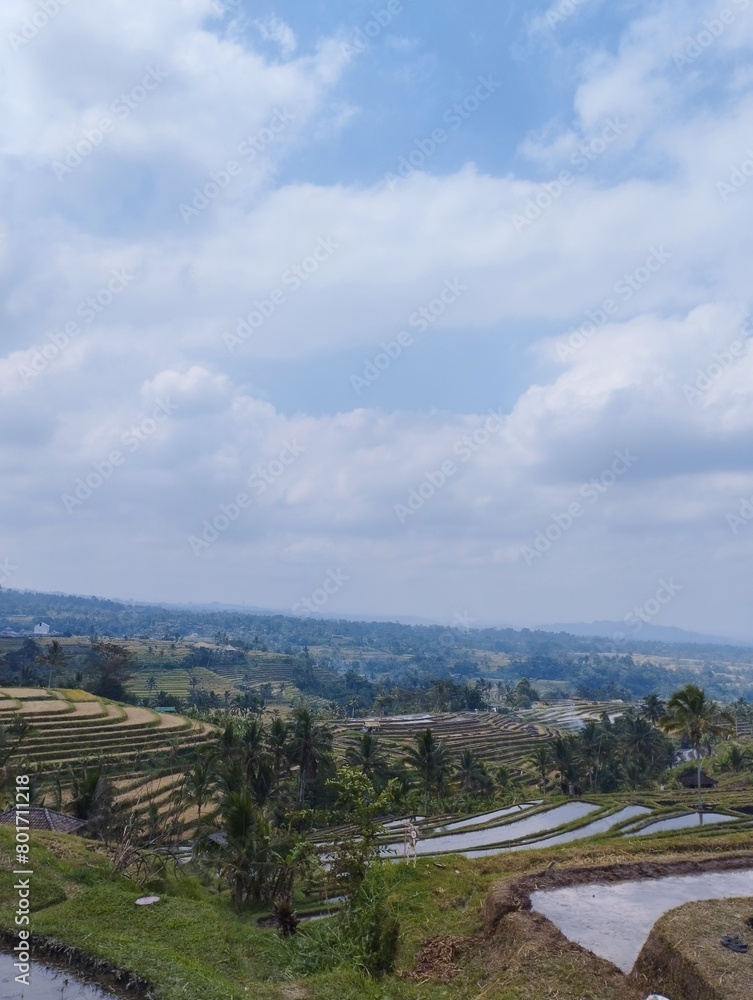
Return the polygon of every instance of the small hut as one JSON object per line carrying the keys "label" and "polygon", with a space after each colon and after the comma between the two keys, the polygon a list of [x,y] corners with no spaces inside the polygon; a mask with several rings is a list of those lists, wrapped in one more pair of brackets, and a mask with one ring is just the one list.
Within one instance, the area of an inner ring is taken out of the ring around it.
{"label": "small hut", "polygon": [[[698,789],[698,776],[696,771],[682,776],[679,780],[681,784],[686,788],[691,789]],[[718,785],[716,781],[702,771],[700,775],[700,788],[713,789]]]}
{"label": "small hut", "polygon": [[0,814],[0,824],[9,825],[25,830],[45,830],[63,833],[76,833],[87,824],[83,821],[45,807],[22,807],[19,811],[19,818],[17,823],[16,808],[13,807]]}

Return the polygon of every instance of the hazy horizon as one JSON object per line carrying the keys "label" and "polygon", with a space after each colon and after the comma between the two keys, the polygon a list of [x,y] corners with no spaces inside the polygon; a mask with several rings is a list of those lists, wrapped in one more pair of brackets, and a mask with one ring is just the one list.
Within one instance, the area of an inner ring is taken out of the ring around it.
{"label": "hazy horizon", "polygon": [[753,544],[753,365],[749,254],[753,164],[753,13],[749,0],[527,2],[418,5],[407,0],[261,5],[245,0],[7,1],[0,9],[0,42],[4,47],[0,280],[2,289],[0,586],[166,603],[237,604],[307,613],[412,617],[447,623],[639,622],[734,638],[748,636]]}

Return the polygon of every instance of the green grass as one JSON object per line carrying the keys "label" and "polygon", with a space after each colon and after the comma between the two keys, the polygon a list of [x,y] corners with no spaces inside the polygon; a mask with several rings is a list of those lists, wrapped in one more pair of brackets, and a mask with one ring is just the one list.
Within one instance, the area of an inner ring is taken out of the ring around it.
{"label": "green grass", "polygon": [[[460,973],[449,982],[416,980],[397,976],[372,982],[347,967],[303,977],[301,956],[306,940],[284,944],[274,932],[257,927],[256,914],[235,915],[226,894],[220,896],[185,876],[148,886],[163,898],[156,906],[140,908],[134,902],[146,890],[112,873],[109,862],[81,838],[41,833],[33,836],[33,933],[62,940],[141,976],[155,985],[159,1000],[240,1000],[252,997],[261,1000],[420,1000],[472,1000],[482,994],[484,1000],[592,1000],[632,1000],[633,994],[605,981],[589,956],[566,948],[536,948],[518,914],[505,918],[503,930],[491,941],[482,940],[480,908],[489,887],[500,878],[541,868],[554,859],[558,865],[588,865],[702,853],[717,853],[750,849],[750,835],[720,832],[712,837],[645,838],[640,842],[596,841],[539,852],[522,852],[470,861],[456,856],[441,858],[441,868],[432,859],[420,859],[416,866],[385,865],[389,910],[399,918],[402,930],[398,970],[410,971],[425,938],[438,935],[473,936],[471,948],[459,961]],[[0,925],[13,928],[12,829],[0,827]],[[322,922],[303,927],[310,949],[327,936]]]}

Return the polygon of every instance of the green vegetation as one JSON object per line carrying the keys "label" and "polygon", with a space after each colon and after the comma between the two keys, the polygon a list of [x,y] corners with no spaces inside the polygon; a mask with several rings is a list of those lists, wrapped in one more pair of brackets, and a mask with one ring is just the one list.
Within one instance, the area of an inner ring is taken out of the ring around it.
{"label": "green vegetation", "polygon": [[[658,666],[644,653],[608,653],[594,641],[492,630],[475,633],[379,624],[327,623],[223,613],[177,612],[160,625],[164,611],[59,599],[58,611],[89,615],[79,637],[3,639],[3,672],[11,685],[0,690],[0,805],[7,806],[15,773],[31,773],[32,799],[82,819],[86,840],[39,834],[34,843],[46,887],[35,903],[34,930],[100,956],[153,982],[160,1000],[216,995],[316,1000],[320,997],[484,997],[489,1000],[553,996],[576,1000],[630,996],[601,979],[591,960],[561,949],[523,961],[527,929],[511,921],[496,953],[481,935],[480,905],[493,880],[543,863],[535,850],[470,861],[447,855],[407,865],[380,861],[381,847],[402,837],[402,817],[422,815],[422,843],[452,816],[478,814],[541,798],[541,812],[584,795],[600,821],[628,805],[650,806],[625,839],[619,829],[572,847],[547,848],[547,863],[745,847],[753,774],[749,704],[741,698],[749,665],[742,653],[734,673],[726,660],[712,689],[733,688],[737,699],[723,711],[698,684],[677,682],[710,674],[709,659]],[[686,812],[700,789],[685,788],[679,779],[704,768],[719,784],[704,795],[706,804],[736,817],[740,833],[708,826],[693,832],[634,837],[638,825]],[[556,833],[577,831],[590,820],[576,809]],[[155,908],[136,908],[135,897],[148,890],[162,896]],[[0,884],[7,875],[7,831],[0,830]],[[699,759],[674,767],[677,748],[695,751]],[[0,592],[0,604],[23,604],[26,597]],[[602,700],[563,698],[571,692],[601,693]],[[334,906],[334,916],[310,922],[303,919]],[[622,684],[633,664],[637,669],[630,690]],[[119,629],[99,631],[108,615]],[[155,705],[185,712],[156,713]],[[56,688],[32,688],[35,679]],[[10,928],[7,907],[0,918]]]}

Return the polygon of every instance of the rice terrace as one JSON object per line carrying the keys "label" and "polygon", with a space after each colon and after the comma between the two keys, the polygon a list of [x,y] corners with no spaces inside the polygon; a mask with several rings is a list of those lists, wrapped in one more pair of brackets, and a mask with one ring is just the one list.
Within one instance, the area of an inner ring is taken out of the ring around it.
{"label": "rice terrace", "polygon": [[[34,864],[30,946],[46,961],[44,988],[50,996],[66,976],[76,976],[82,997],[245,997],[395,996],[488,997],[641,998],[652,992],[672,998],[749,998],[751,959],[718,941],[747,942],[753,911],[753,870],[753,746],[750,703],[739,692],[753,675],[749,652],[647,642],[630,652],[635,689],[625,686],[626,655],[609,652],[606,640],[495,630],[472,632],[372,623],[310,621],[214,612],[171,611],[5,591],[1,701],[3,788],[0,830],[3,936],[8,945],[15,939],[13,846],[25,821]],[[51,632],[43,637],[22,633],[34,620],[41,603]],[[702,673],[719,697],[716,702],[696,683]]]}

